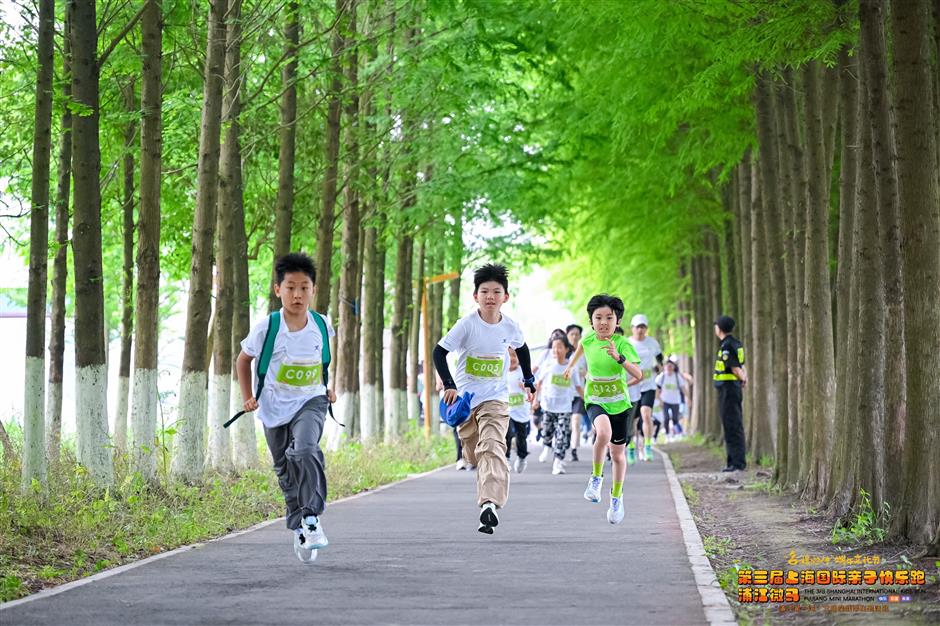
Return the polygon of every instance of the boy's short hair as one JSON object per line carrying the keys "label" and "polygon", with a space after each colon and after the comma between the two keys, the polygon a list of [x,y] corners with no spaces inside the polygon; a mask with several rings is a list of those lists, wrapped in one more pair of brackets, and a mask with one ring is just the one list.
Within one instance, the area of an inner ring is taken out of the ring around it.
{"label": "boy's short hair", "polygon": [[565,329],[566,334],[572,330],[577,329],[580,334],[583,334],[583,329],[580,325],[576,324],[569,324]]}
{"label": "boy's short hair", "polygon": [[614,312],[618,325],[624,314],[625,309],[623,301],[618,297],[607,294],[599,294],[592,297],[587,304],[587,310],[589,319],[593,316],[593,312],[599,308],[608,307]]}
{"label": "boy's short hair", "polygon": [[310,277],[312,282],[316,285],[316,271],[313,259],[305,253],[299,252],[290,252],[278,258],[275,263],[276,284],[281,285],[287,272],[301,272],[306,274]]}
{"label": "boy's short hair", "polygon": [[498,264],[486,264],[474,271],[474,294],[476,294],[481,284],[487,282],[497,282],[508,292],[508,271],[505,266]]}

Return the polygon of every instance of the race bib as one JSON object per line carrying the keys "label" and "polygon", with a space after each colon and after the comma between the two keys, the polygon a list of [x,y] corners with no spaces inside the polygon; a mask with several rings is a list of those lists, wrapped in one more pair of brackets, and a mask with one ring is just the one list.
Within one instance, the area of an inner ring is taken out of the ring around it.
{"label": "race bib", "polygon": [[653,371],[650,369],[643,369],[642,372],[644,380],[649,380],[653,378]]}
{"label": "race bib", "polygon": [[619,376],[613,377],[600,377],[589,379],[587,383],[587,387],[585,392],[587,402],[595,404],[611,404],[622,401],[626,399],[626,392],[623,379]]}
{"label": "race bib", "polygon": [[474,377],[488,379],[501,378],[503,374],[503,361],[502,357],[479,357],[467,356],[465,370],[467,374]]}
{"label": "race bib", "polygon": [[549,383],[553,386],[563,388],[571,388],[571,380],[566,378],[562,375],[552,375]]}
{"label": "race bib", "polygon": [[509,406],[512,407],[522,406],[524,402],[524,398],[523,394],[509,394]]}
{"label": "race bib", "polygon": [[675,390],[677,388],[676,384],[672,383],[666,383],[664,386],[665,389],[671,391]]}
{"label": "race bib", "polygon": [[311,387],[321,384],[322,380],[322,363],[318,362],[306,362],[295,361],[291,362],[286,362],[281,364],[277,373],[276,381],[295,389]]}

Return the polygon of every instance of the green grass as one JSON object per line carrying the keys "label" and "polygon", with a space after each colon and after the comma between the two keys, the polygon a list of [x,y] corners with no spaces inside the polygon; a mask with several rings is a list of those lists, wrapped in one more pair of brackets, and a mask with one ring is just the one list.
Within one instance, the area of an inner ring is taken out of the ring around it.
{"label": "green grass", "polygon": [[860,501],[856,508],[855,515],[846,521],[837,521],[830,536],[832,544],[859,544],[868,545],[884,541],[890,518],[890,506],[886,502],[882,504],[881,511],[877,512],[873,510],[869,494],[863,488],[860,492]]}
{"label": "green grass", "polygon": [[693,485],[690,483],[681,483],[681,488],[689,506],[697,506],[699,502],[699,496]]}
{"label": "green grass", "polygon": [[[64,583],[132,560],[229,533],[283,515],[283,500],[266,448],[261,458],[266,469],[245,471],[239,476],[208,474],[201,485],[186,485],[163,479],[156,485],[149,485],[117,464],[115,485],[106,489],[97,488],[66,447],[60,464],[49,471],[47,491],[36,482],[24,493],[20,488],[20,466],[15,462],[0,464],[0,601],[7,601],[33,593],[50,584]],[[367,446],[352,443],[337,451],[325,454],[330,501],[444,465],[453,458],[453,439],[434,436],[429,442],[415,432],[395,444]]]}
{"label": "green grass", "polygon": [[703,536],[703,545],[707,556],[711,557],[727,555],[728,551],[734,548],[734,544],[733,540],[727,537],[718,537],[709,535]]}

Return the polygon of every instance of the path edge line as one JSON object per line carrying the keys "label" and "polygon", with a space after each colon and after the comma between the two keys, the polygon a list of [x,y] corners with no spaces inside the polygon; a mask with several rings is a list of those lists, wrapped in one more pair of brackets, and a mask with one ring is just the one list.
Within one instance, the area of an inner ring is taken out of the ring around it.
{"label": "path edge line", "polygon": [[656,447],[656,451],[662,456],[676,511],[679,520],[687,554],[696,585],[701,598],[706,619],[710,626],[739,626],[724,591],[718,583],[716,574],[705,552],[701,537],[669,456],[662,448]]}
{"label": "path edge line", "polygon": [[[183,546],[113,568],[73,581],[45,589],[25,597],[0,604],[0,612],[6,609],[60,594],[81,586],[120,574],[144,565],[213,543],[223,541],[258,530],[284,520],[283,515],[274,519],[263,521],[250,527],[232,532],[222,536]],[[417,474],[411,474],[402,479],[359,492],[327,503],[328,507],[371,495],[404,483],[419,479],[453,466],[453,463],[448,462],[440,467]]]}

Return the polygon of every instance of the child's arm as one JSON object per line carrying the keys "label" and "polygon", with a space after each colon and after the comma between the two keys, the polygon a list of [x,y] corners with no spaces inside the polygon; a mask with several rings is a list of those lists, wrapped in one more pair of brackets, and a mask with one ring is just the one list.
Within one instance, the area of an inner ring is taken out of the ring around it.
{"label": "child's arm", "polygon": [[442,397],[447,405],[453,404],[457,398],[457,386],[449,370],[446,358],[449,351],[439,345],[434,347],[433,356],[434,366],[443,385],[444,391]]}
{"label": "child's arm", "polygon": [[236,366],[237,377],[243,401],[243,407],[245,411],[255,411],[258,407],[258,403],[256,398],[254,398],[251,386],[252,379],[251,370],[251,363],[254,357],[249,356],[242,350],[237,357]]}
{"label": "child's arm", "polygon": [[570,379],[572,371],[576,366],[583,354],[583,346],[579,344],[575,352],[570,359],[569,363],[564,372],[563,375],[566,379]]}

